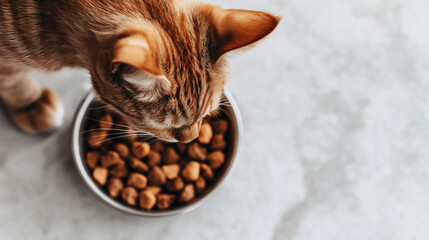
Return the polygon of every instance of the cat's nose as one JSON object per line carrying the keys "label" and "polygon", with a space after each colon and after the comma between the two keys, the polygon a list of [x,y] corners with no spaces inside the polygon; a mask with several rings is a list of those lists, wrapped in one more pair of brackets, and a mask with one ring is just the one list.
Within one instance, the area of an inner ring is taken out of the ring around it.
{"label": "cat's nose", "polygon": [[182,143],[188,143],[192,141],[198,137],[201,125],[201,121],[199,121],[193,124],[193,125],[180,128],[173,129],[172,134],[176,140],[177,140]]}

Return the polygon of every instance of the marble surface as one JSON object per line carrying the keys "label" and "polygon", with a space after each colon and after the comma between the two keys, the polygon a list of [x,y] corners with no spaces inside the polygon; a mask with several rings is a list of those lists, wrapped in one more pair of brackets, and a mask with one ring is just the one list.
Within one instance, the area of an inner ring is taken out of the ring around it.
{"label": "marble surface", "polygon": [[332,0],[276,0],[256,1],[243,0],[229,1],[212,1],[226,7],[267,10],[282,16],[283,20],[276,31],[256,48],[230,56],[231,71],[228,87],[234,95],[242,112],[245,132],[241,160],[229,183],[213,200],[194,212],[181,216],[158,219],[146,219],[122,214],[102,204],[86,187],[74,167],[70,154],[70,128],[74,112],[89,86],[88,73],[77,70],[67,70],[51,74],[35,73],[36,77],[59,93],[67,108],[64,126],[51,136],[29,136],[16,131],[4,114],[0,115],[0,239],[276,239],[312,240],[317,239],[360,240],[429,239],[429,109],[429,2],[425,0],[362,0],[354,1]]}

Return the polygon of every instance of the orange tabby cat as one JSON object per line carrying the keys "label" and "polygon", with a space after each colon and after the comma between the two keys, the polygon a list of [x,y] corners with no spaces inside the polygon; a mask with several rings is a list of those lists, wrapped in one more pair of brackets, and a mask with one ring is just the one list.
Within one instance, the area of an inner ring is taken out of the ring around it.
{"label": "orange tabby cat", "polygon": [[34,69],[47,71],[58,70],[64,67],[81,67],[89,70],[94,90],[98,98],[124,117],[136,128],[165,140],[187,142],[197,137],[202,118],[218,107],[225,83],[224,58],[225,53],[251,44],[261,39],[274,30],[280,19],[265,12],[225,9],[204,3],[196,3],[178,0],[0,0],[0,95],[13,120],[18,127],[29,132],[39,132],[53,129],[61,124],[63,110],[58,98],[51,90],[42,88],[29,76],[28,71]]}

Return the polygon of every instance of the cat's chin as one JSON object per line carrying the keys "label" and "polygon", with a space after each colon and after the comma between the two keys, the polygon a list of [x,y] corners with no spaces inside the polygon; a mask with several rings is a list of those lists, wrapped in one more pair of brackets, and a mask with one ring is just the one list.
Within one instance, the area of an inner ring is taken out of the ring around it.
{"label": "cat's chin", "polygon": [[175,143],[180,142],[178,140],[174,139],[170,139],[158,138],[159,140],[170,143]]}

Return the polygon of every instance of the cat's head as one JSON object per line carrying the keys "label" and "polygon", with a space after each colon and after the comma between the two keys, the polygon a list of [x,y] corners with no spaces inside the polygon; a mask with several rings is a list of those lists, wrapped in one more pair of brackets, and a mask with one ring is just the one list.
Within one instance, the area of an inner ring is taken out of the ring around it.
{"label": "cat's head", "polygon": [[261,39],[274,30],[278,23],[279,18],[263,12],[239,10],[228,10],[215,6],[200,4],[189,6],[167,6],[161,11],[147,7],[145,16],[147,20],[126,25],[105,45],[109,46],[100,52],[91,72],[94,89],[100,99],[120,114],[136,129],[149,133],[158,138],[171,141],[190,142],[198,136],[202,118],[219,107],[225,84],[224,53],[247,46]]}

